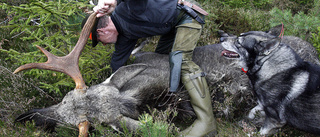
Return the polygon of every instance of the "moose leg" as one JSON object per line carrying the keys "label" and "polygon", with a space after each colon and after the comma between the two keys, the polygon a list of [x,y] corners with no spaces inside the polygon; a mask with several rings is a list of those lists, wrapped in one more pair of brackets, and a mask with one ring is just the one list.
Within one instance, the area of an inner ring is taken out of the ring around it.
{"label": "moose leg", "polygon": [[117,131],[122,132],[126,130],[131,131],[129,132],[133,132],[138,131],[138,129],[141,124],[141,122],[139,122],[139,121],[126,116],[121,115],[121,116],[118,117],[115,121],[108,123],[109,126],[113,128],[113,129]]}
{"label": "moose leg", "polygon": [[125,124],[126,128],[130,131],[137,131],[139,127],[139,125],[140,125],[142,124],[138,121],[128,117],[125,116],[119,121],[123,123],[120,124]]}
{"label": "moose leg", "polygon": [[85,121],[80,123],[78,129],[79,127],[79,137],[88,137],[88,132],[90,125],[90,124],[87,120]]}

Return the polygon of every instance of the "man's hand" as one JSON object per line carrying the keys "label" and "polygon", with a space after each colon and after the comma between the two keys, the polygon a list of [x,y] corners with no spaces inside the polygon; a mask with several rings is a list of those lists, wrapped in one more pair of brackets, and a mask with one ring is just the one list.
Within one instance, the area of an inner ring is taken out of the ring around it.
{"label": "man's hand", "polygon": [[97,12],[97,17],[99,17],[103,16],[107,14],[111,14],[114,11],[117,4],[117,0],[99,0],[98,5],[93,8],[94,11]]}

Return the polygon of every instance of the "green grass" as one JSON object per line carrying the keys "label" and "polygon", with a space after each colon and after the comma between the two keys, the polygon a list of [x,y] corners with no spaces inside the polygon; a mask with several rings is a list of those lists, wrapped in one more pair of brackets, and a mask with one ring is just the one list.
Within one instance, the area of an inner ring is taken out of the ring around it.
{"label": "green grass", "polygon": [[[42,81],[35,77],[27,76],[22,73],[16,74],[12,74],[13,70],[18,67],[15,61],[9,58],[8,53],[1,52],[0,59],[0,136],[12,137],[21,136],[33,136],[37,137],[50,136],[77,136],[78,132],[76,127],[66,125],[57,128],[57,132],[52,133],[48,133],[40,128],[35,127],[33,123],[28,123],[25,125],[15,124],[14,119],[20,114],[32,108],[42,108],[59,103],[64,96],[53,92],[49,93],[47,89],[39,88]],[[216,30],[223,30],[226,32],[238,35],[242,32],[254,30],[267,30],[280,20],[271,15],[269,11],[276,7],[280,9],[291,9],[292,15],[286,18],[296,18],[303,13],[298,14],[300,9],[306,16],[317,15],[318,7],[312,5],[319,5],[319,2],[314,4],[310,0],[306,1],[296,0],[269,0],[254,1],[258,3],[236,3],[241,1],[232,0],[228,2],[216,0],[198,0],[202,7],[211,14],[206,17],[206,22],[198,46],[206,45],[216,43],[220,40]],[[183,125],[175,125],[172,121],[168,120],[168,113],[173,113],[175,112],[166,110],[162,112],[154,111],[150,114],[145,114],[141,116],[141,121],[146,121],[143,130],[139,133],[118,133],[111,128],[96,124],[95,129],[89,132],[91,137],[102,136],[114,137],[135,136],[148,136],[152,135],[167,136],[176,135]],[[241,136],[248,136],[246,135],[256,136],[257,127],[249,123],[245,123],[239,122],[247,112],[243,112],[235,114],[232,119],[221,116],[217,116],[218,137]],[[34,50],[32,45],[32,41],[24,41],[20,39],[24,34],[11,38],[16,34],[10,35],[10,29],[0,28],[0,48],[6,50],[13,49],[20,52],[26,52]],[[307,26],[314,28],[302,29],[295,28],[295,25],[289,23],[284,25],[297,30],[288,31],[285,35],[297,35],[293,32],[297,32],[313,36],[312,42],[319,50],[320,36],[319,29],[315,28],[314,24]],[[297,137],[302,136],[310,137],[314,135],[300,131],[292,127],[286,126],[273,136],[276,137],[293,136]],[[111,74],[106,71],[100,73],[89,84],[98,84]],[[147,51],[154,51],[155,46],[159,37],[152,37],[148,45],[142,50]],[[0,26],[6,25],[6,20],[11,18],[6,15],[6,11],[0,9]],[[7,0],[2,2],[6,2],[18,5],[27,1],[19,1]],[[61,93],[66,94],[70,88],[60,87]],[[106,48],[101,45],[96,50],[112,50],[112,48]],[[49,77],[48,80],[55,81],[55,77]],[[108,63],[108,59],[100,62]],[[307,19],[317,19],[313,16]],[[249,108],[239,108],[245,110],[249,110]],[[89,71],[91,68],[84,68]]]}

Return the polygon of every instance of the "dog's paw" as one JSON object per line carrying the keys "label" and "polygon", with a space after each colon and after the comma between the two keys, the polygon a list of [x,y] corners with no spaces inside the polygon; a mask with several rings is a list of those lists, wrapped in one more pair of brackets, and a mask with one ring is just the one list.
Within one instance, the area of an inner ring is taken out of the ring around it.
{"label": "dog's paw", "polygon": [[255,114],[257,113],[251,111],[250,112],[247,117],[249,117],[247,118],[251,120],[255,118]]}
{"label": "dog's paw", "polygon": [[263,124],[263,125],[260,129],[259,131],[260,135],[266,135],[266,136],[274,134],[279,131],[279,129],[285,125],[285,123],[281,123],[275,119],[268,117],[267,116]]}
{"label": "dog's paw", "polygon": [[268,136],[276,133],[277,131],[278,133],[278,129],[270,128],[266,128],[263,127],[259,130],[259,134],[262,136]]}
{"label": "dog's paw", "polygon": [[264,113],[263,109],[261,105],[257,105],[257,106],[250,110],[250,111],[247,117],[251,120],[252,120],[256,117],[259,116],[260,117],[264,117],[265,115],[265,111]]}

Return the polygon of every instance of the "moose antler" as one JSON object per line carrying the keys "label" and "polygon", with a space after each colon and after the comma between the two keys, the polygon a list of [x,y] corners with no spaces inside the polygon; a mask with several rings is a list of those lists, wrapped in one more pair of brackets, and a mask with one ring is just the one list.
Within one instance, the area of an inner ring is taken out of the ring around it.
{"label": "moose antler", "polygon": [[94,14],[91,14],[83,28],[78,41],[76,45],[72,51],[67,55],[62,57],[58,57],[52,54],[43,48],[39,46],[37,46],[47,57],[48,58],[47,62],[43,63],[32,63],[21,66],[14,71],[14,73],[17,73],[23,70],[32,69],[32,68],[43,69],[51,70],[55,71],[62,72],[70,76],[75,81],[76,85],[75,89],[79,89],[80,91],[85,92],[86,87],[87,88],[80,72],[78,64],[80,55],[83,49],[86,44],[91,31],[96,20],[96,13],[92,13]]}
{"label": "moose antler", "polygon": [[[23,70],[31,69],[35,68],[40,69],[44,69],[62,72],[70,76],[75,81],[76,85],[75,89],[81,93],[85,93],[87,88],[80,72],[78,64],[80,55],[87,42],[88,38],[95,23],[96,19],[96,14],[94,11],[89,17],[81,32],[79,39],[73,50],[67,55],[62,57],[58,57],[52,54],[43,48],[39,46],[37,46],[47,57],[48,58],[47,62],[43,63],[32,63],[23,65],[16,69],[13,73],[17,73]],[[79,137],[82,136],[88,136],[88,129],[90,125],[89,121],[84,121],[79,124]]]}

